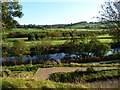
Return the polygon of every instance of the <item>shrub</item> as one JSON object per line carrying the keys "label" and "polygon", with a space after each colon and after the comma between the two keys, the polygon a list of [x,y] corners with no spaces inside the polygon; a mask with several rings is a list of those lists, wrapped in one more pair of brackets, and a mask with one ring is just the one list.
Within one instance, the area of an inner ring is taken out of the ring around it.
{"label": "shrub", "polygon": [[10,38],[20,38],[27,37],[27,34],[19,32],[12,32],[8,34],[7,37]]}
{"label": "shrub", "polygon": [[10,76],[11,72],[9,69],[5,69],[1,70],[3,71],[3,77],[5,75],[6,76]]}
{"label": "shrub", "polygon": [[99,62],[100,60],[100,58],[98,57],[85,57],[87,58],[83,59],[80,61],[78,62],[86,62],[84,63],[89,62]]}
{"label": "shrub", "polygon": [[89,67],[85,70],[89,73],[91,73],[95,71],[93,67]]}
{"label": "shrub", "polygon": [[61,72],[57,73],[54,73],[50,75],[50,80],[52,80],[58,82],[70,82],[72,83],[75,82],[73,83],[78,82],[89,82],[99,80],[105,80],[109,78],[109,79],[114,78],[119,78],[120,75],[118,74],[118,70],[107,70],[95,71],[92,67],[88,67],[86,71],[80,71],[76,70],[75,72],[59,73]]}
{"label": "shrub", "polygon": [[34,42],[35,38],[35,35],[31,33],[32,34],[28,34],[28,41],[32,41],[33,40]]}

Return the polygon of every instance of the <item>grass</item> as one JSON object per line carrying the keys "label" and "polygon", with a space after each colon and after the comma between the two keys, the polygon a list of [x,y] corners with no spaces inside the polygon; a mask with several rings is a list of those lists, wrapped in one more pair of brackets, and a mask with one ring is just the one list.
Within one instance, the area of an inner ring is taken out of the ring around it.
{"label": "grass", "polygon": [[92,88],[100,88],[103,89],[101,88],[106,89],[110,89],[114,88],[115,90],[119,90],[120,86],[119,88],[119,83],[118,83],[120,80],[118,79],[110,79],[103,81],[99,81],[87,83],[81,83],[87,87]]}
{"label": "grass", "polygon": [[45,30],[34,28],[30,28],[26,29],[22,28],[14,28],[13,30],[9,30],[6,32],[5,33],[7,34],[13,32],[18,32],[25,33],[38,32],[42,32],[53,31],[57,31],[55,30],[60,31],[76,31],[74,30],[79,31],[100,31],[102,29],[82,29],[68,28],[63,29],[65,28],[52,28]]}
{"label": "grass", "polygon": [[40,90],[40,88],[44,89],[51,88],[68,88],[68,90],[72,88],[83,88],[81,89],[86,90],[85,87],[86,89],[86,87],[80,84],[76,84],[64,83],[57,82],[47,81],[48,80],[44,81],[40,80],[36,81],[33,79],[25,79],[11,78],[3,78],[2,81],[2,87],[3,89],[8,88],[39,88]]}
{"label": "grass", "polygon": [[[15,39],[16,40],[20,40],[18,39],[25,40],[26,43],[28,47],[30,47],[36,45],[36,43],[40,43],[44,40],[30,41],[26,41],[29,39],[25,38],[8,38],[5,40],[6,41],[2,43],[5,44],[12,46]],[[102,36],[98,36],[98,40],[102,42],[107,43],[113,42],[113,39],[112,41],[111,36],[107,35],[100,35]],[[51,45],[58,45],[66,43],[64,42],[68,40],[64,40],[56,39],[58,40],[50,39],[47,41],[51,43]]]}
{"label": "grass", "polygon": [[108,38],[112,37],[108,34],[103,34],[105,35],[100,35],[97,37],[101,38],[105,37],[103,38]]}
{"label": "grass", "polygon": [[[31,41],[27,41],[27,38],[8,38],[5,40],[6,41],[2,43],[8,45],[13,46],[13,42],[16,40],[21,40],[19,39],[24,40],[25,40],[25,42],[27,46],[27,47],[31,47],[36,45],[38,43],[42,43],[43,40]],[[63,43],[67,40],[49,40],[47,41],[51,43],[51,45],[56,45],[65,44]]]}
{"label": "grass", "polygon": [[8,38],[4,41],[7,42],[14,42],[16,40],[22,40],[27,41],[29,39],[27,38]]}
{"label": "grass", "polygon": [[[83,89],[88,87],[84,87],[87,86],[89,87],[87,88],[89,88],[91,84],[88,85],[88,84],[73,83],[67,82],[69,83],[64,83],[51,81],[45,80],[34,80],[33,76],[36,71],[38,68],[47,66],[49,67],[53,66],[51,67],[55,66],[51,64],[46,65],[45,63],[45,65],[41,64],[36,64],[38,65],[26,65],[12,66],[6,67],[4,66],[1,68],[6,69],[4,68],[11,70],[10,76],[6,77],[3,77],[2,82],[3,89],[8,88],[41,88],[46,90],[48,88],[52,88],[52,89],[53,90],[53,88],[61,88],[63,89],[65,88],[69,90],[77,88],[83,88],[81,89],[85,90]],[[80,66],[80,65],[84,67],[93,66],[118,66],[118,64],[101,64],[97,65],[89,64],[90,65],[86,64],[77,64],[76,66]],[[106,72],[103,72],[109,75],[107,76],[110,76],[110,74],[115,74],[117,73],[116,71],[111,73]],[[70,64],[64,64],[61,66],[70,66],[68,65],[72,66]],[[25,66],[28,71],[26,71],[24,70]],[[90,77],[94,76],[93,77],[97,75],[93,75]],[[55,65],[58,66],[59,68],[59,65]],[[75,67],[75,66],[74,64],[73,67]],[[91,86],[92,87],[95,85]]]}
{"label": "grass", "polygon": [[[47,32],[56,30],[59,31],[69,31],[69,30],[73,31],[71,30],[76,31],[74,30],[79,31],[100,31],[100,29],[94,29],[96,30],[92,29],[75,29],[73,28],[69,29],[65,28],[67,29],[61,28],[53,28],[45,30],[33,28],[32,29],[30,28],[26,29],[20,28],[14,28],[13,30],[9,30],[6,32],[4,33],[18,32],[24,33],[28,34],[26,33],[37,32]],[[5,44],[12,46],[14,41],[15,40],[19,40],[20,39],[25,40],[26,43],[28,47],[32,47],[33,46],[37,43],[42,41],[43,40],[31,41],[26,41],[29,39],[26,37],[24,38],[6,38],[5,42],[2,43]],[[113,42],[112,39],[112,37],[108,34],[104,34],[106,35],[101,35],[97,36],[98,40],[104,43],[108,42],[107,43]],[[55,40],[54,39],[50,39],[49,42],[53,45],[65,44],[63,43],[67,40],[62,40],[59,38]],[[83,24],[78,24],[79,27],[79,25],[83,27],[85,25]],[[91,25],[95,25],[93,24],[88,24]]]}
{"label": "grass", "polygon": [[13,30],[9,30],[6,32],[5,33],[18,32],[24,33],[37,32],[41,32],[44,31],[40,29],[36,29],[34,28],[35,29],[31,29],[29,28],[30,29],[18,28],[14,28]]}
{"label": "grass", "polygon": [[98,39],[99,41],[105,43],[110,43],[114,41],[111,39]]}
{"label": "grass", "polygon": [[113,42],[112,38],[113,37],[108,34],[104,34],[106,35],[101,35],[97,36],[97,37],[99,41],[105,43],[103,42],[108,43],[109,43]]}
{"label": "grass", "polygon": [[81,83],[86,82],[91,82],[103,80],[107,80],[113,78],[117,78],[117,80],[120,76],[118,73],[119,71],[119,69],[107,70],[99,70],[97,71],[92,68],[91,70],[91,68],[87,68],[87,70],[85,71],[81,71],[77,70],[73,72],[66,72],[68,73],[64,72],[57,72],[50,75],[50,80],[58,82],[69,82],[73,83],[74,81],[74,83],[79,82],[83,82]]}
{"label": "grass", "polygon": [[59,65],[55,64],[57,65],[53,64],[43,64],[29,65],[31,64],[25,65],[11,66],[3,66],[3,69],[8,69],[12,71],[31,71],[35,73],[39,68],[43,68],[54,67],[91,67],[89,66],[96,67],[117,67],[120,65],[118,63],[110,64],[71,64],[73,63],[70,64],[62,63],[62,65]]}

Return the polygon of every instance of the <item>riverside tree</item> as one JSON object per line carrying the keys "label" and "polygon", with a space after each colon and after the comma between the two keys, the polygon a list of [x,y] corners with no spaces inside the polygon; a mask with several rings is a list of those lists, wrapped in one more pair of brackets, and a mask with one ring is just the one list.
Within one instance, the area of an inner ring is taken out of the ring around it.
{"label": "riverside tree", "polygon": [[102,11],[101,9],[100,14],[102,16],[99,17],[100,21],[102,21],[110,31],[110,33],[113,37],[114,42],[116,43],[120,43],[120,0],[117,0],[113,1],[109,0],[107,1],[106,1],[104,5],[100,6],[102,7]]}
{"label": "riverside tree", "polygon": [[25,56],[27,55],[25,54],[29,54],[29,49],[28,49],[24,40],[16,40],[15,42],[14,40],[13,46],[11,48],[11,52],[10,52],[12,57],[13,56],[14,56],[18,58],[19,60],[20,65],[22,62],[23,64],[23,59],[21,59]]}

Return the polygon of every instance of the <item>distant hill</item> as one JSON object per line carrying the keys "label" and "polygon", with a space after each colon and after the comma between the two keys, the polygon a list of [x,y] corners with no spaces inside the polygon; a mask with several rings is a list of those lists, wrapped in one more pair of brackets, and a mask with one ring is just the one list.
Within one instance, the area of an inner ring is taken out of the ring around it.
{"label": "distant hill", "polygon": [[102,23],[98,22],[89,22],[89,23],[85,21],[83,21],[81,22],[74,23],[68,24],[61,24],[47,25],[37,25],[33,24],[25,25],[18,25],[17,28],[35,28],[44,29],[47,28],[45,29],[52,28],[63,28],[76,29],[98,29],[96,28],[101,29],[106,29],[106,28]]}

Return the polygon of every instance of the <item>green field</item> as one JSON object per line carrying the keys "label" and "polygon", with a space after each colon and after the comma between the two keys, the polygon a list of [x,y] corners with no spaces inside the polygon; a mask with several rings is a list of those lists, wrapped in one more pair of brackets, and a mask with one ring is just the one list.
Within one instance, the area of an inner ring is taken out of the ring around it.
{"label": "green field", "polygon": [[64,28],[66,29],[62,28],[49,28],[44,30],[35,28],[30,29],[32,28],[25,29],[23,28],[15,28],[11,30],[10,30],[4,32],[7,33],[7,34],[13,32],[18,32],[25,33],[38,32],[42,32],[53,31],[57,31],[55,30],[60,31],[99,31],[104,29],[74,29],[73,27],[71,28]]}
{"label": "green field", "polygon": [[24,28],[20,29],[22,28],[18,29],[20,28],[14,28],[14,29],[6,31],[4,32],[8,34],[8,33],[15,32],[27,33],[34,32],[42,32],[44,30],[38,29],[29,29],[31,28],[27,29],[22,29]]}
{"label": "green field", "polygon": [[[31,46],[33,46],[37,44],[38,43],[40,43],[44,40],[32,41],[27,41],[27,38],[7,38],[5,42],[2,43],[5,44],[12,46],[15,39],[16,40],[21,40],[19,39],[25,40],[26,43],[28,47]],[[55,45],[64,44],[65,41],[68,41],[66,40],[47,40],[52,44],[50,45]],[[107,43],[113,42],[113,40],[111,39],[97,39],[100,41],[104,43],[104,42]],[[103,35],[103,37],[104,37],[104,36]]]}
{"label": "green field", "polygon": [[12,46],[15,40],[21,40],[19,39],[24,40],[28,47],[30,47],[36,45],[37,43],[41,43],[45,41],[47,42],[48,41],[51,45],[55,45],[64,44],[64,42],[67,40],[43,40],[31,41],[27,41],[27,38],[8,38],[5,40],[6,41],[2,43],[4,44]]}
{"label": "green field", "polygon": [[107,35],[102,35],[98,36],[99,41],[107,43],[113,42],[112,37],[110,35],[106,34]]}
{"label": "green field", "polygon": [[[42,43],[44,41],[48,41],[51,45],[55,45],[64,44],[65,41],[68,41],[66,40],[61,40],[61,38],[55,39],[54,38],[52,39],[50,38],[42,39],[34,41],[28,41],[28,38],[26,37],[22,38],[6,38],[4,42],[2,43],[5,44],[12,46],[14,41],[17,40],[21,40],[19,39],[24,40],[28,47],[30,47],[36,45],[38,43]],[[71,30],[76,31],[88,31],[88,32],[93,30],[85,29],[66,29],[60,28],[54,29],[56,28],[44,30],[38,29],[33,28],[35,29],[28,29],[30,28],[26,29],[22,29],[16,28],[12,30],[8,30],[7,33],[8,35],[8,33],[19,32],[27,34],[29,33],[38,32],[47,32],[55,30],[62,31],[71,31],[69,30],[73,31]],[[107,34],[103,34],[105,35],[101,35],[97,36],[98,40],[104,43],[108,43],[113,42],[112,39],[112,37]],[[97,30],[100,31],[100,29]],[[67,38],[72,38],[70,37],[69,37]]]}

